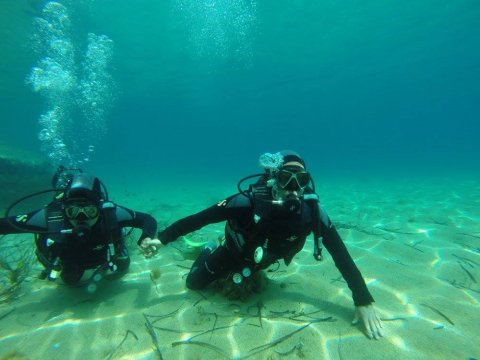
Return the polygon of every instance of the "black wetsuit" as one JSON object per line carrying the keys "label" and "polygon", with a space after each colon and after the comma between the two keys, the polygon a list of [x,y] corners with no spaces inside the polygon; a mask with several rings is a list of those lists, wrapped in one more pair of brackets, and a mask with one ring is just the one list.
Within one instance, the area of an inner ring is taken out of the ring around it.
{"label": "black wetsuit", "polygon": [[[134,211],[112,203],[111,212],[107,214],[106,210],[101,210],[101,215],[93,227],[89,230],[68,234],[60,234],[59,231],[73,228],[62,214],[60,202],[53,202],[46,207],[27,214],[6,219],[0,219],[0,234],[10,234],[27,232],[40,233],[35,237],[37,258],[49,272],[57,261],[62,271],[61,276],[65,283],[74,284],[78,282],[86,269],[95,269],[106,264],[110,243],[114,249],[113,263],[118,267],[117,271],[120,275],[128,269],[130,260],[124,241],[122,228],[129,227],[142,229],[141,240],[147,237],[154,237],[157,229],[156,219],[147,214]],[[52,229],[52,222],[55,222],[55,229]],[[15,224],[17,227],[12,226],[11,223]]]}
{"label": "black wetsuit", "polygon": [[[292,259],[303,247],[307,236],[314,230],[314,214],[316,213],[321,224],[323,244],[329,252],[351,291],[355,306],[367,305],[373,302],[373,298],[369,292],[360,272],[353,261],[338,233],[325,212],[320,208],[318,212],[313,211],[312,204],[302,199],[300,210],[296,214],[272,213],[260,218],[255,215],[255,205],[251,197],[244,194],[236,194],[219,203],[196,214],[183,218],[157,234],[163,245],[173,241],[179,237],[199,229],[206,225],[227,220],[225,231],[225,241],[213,251],[205,249],[194,263],[187,278],[187,286],[192,289],[201,289],[217,279],[226,277],[247,267],[253,272],[266,268],[279,259],[283,259],[288,266]],[[254,254],[257,247],[262,247],[264,254],[262,261],[257,264],[254,260]],[[313,206],[319,206],[316,201]]]}

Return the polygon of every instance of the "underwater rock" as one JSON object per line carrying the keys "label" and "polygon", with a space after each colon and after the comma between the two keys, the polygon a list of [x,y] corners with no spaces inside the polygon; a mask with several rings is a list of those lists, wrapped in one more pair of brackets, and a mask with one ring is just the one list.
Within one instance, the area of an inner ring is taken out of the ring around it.
{"label": "underwater rock", "polygon": [[0,142],[0,207],[3,209],[18,198],[26,195],[31,192],[46,189],[51,187],[50,181],[54,171],[49,163],[43,158],[35,154],[19,148],[12,147]]}

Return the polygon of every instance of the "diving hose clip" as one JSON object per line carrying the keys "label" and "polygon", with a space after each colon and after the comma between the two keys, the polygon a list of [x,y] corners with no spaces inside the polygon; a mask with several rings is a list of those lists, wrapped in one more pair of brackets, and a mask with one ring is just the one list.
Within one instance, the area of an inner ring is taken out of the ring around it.
{"label": "diving hose clip", "polygon": [[48,280],[51,281],[55,281],[57,280],[59,276],[61,271],[61,267],[59,258],[57,257],[54,261],[50,270],[48,274]]}
{"label": "diving hose clip", "polygon": [[323,237],[319,237],[321,238],[315,238],[314,241],[314,248],[313,257],[318,261],[322,261],[323,259],[322,250],[323,248],[319,245],[320,241],[323,242]]}
{"label": "diving hose clip", "polygon": [[107,261],[108,267],[112,272],[116,272],[118,268],[118,266],[114,263],[112,259],[115,255],[115,249],[113,244],[111,243],[108,244],[107,257]]}

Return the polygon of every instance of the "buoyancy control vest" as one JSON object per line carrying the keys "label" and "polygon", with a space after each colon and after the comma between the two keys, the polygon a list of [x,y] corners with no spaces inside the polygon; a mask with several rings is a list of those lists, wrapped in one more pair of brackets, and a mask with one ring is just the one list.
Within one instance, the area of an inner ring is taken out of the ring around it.
{"label": "buoyancy control vest", "polygon": [[[237,221],[233,220],[228,221],[225,229],[227,241],[227,246],[230,250],[234,250],[239,254],[243,254],[246,250],[249,252],[254,252],[253,257],[254,261],[258,263],[264,259],[267,253],[268,241],[263,235],[268,232],[269,220],[288,215],[288,212],[293,209],[283,209],[284,203],[276,202],[272,197],[270,187],[261,179],[249,187],[249,190],[237,195],[232,204],[226,205],[237,206],[253,207],[254,214],[252,220],[247,223],[242,224]],[[313,256],[318,261],[322,259],[322,225],[320,217],[319,198],[311,189],[307,188],[299,200],[299,204],[292,211],[301,212],[304,205],[308,206],[308,209],[312,218],[314,241],[314,249]],[[297,244],[292,244],[292,248],[290,252],[284,255],[284,260],[287,265],[290,263],[294,255],[304,246],[304,241]],[[304,217],[301,222],[305,222]],[[245,239],[249,239],[248,244]]]}

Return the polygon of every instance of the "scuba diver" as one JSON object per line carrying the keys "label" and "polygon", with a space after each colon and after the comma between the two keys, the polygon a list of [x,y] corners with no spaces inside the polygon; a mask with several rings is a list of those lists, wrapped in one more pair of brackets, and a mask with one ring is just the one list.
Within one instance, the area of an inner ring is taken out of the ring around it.
{"label": "scuba diver", "polygon": [[[209,224],[226,221],[224,241],[218,246],[206,246],[192,265],[186,280],[187,287],[194,290],[203,289],[215,280],[229,278],[235,283],[239,284],[254,273],[267,268],[282,258],[287,266],[303,247],[307,236],[313,232],[314,236],[314,257],[318,260],[322,259],[322,243],[329,252],[351,291],[355,307],[354,324],[361,319],[368,337],[378,339],[381,335],[381,323],[372,304],[374,300],[367,288],[365,282],[338,233],[325,211],[320,207],[313,180],[306,170],[305,162],[299,154],[293,151],[286,150],[274,154],[266,153],[260,157],[260,165],[265,169],[264,173],[248,176],[238,183],[239,192],[202,211],[177,221],[158,233],[158,239],[149,240],[143,243],[147,256],[158,247],[174,241],[178,238],[201,228]],[[243,181],[257,177],[257,182],[249,186],[248,190],[242,190],[241,185]]]}
{"label": "scuba diver", "polygon": [[[45,268],[40,277],[44,279],[55,280],[60,276],[66,285],[75,285],[79,283],[85,271],[90,269],[94,270],[87,289],[90,293],[96,290],[96,284],[108,273],[119,277],[126,273],[130,263],[130,258],[125,242],[126,228],[137,228],[142,230],[138,243],[148,240],[156,235],[157,221],[150,215],[134,211],[118,205],[109,200],[107,190],[98,178],[84,173],[78,169],[67,169],[60,167],[52,180],[53,189],[42,191],[18,200],[7,209],[5,218],[0,219],[0,234],[35,233],[36,255],[38,260]],[[24,200],[48,192],[55,192],[53,200],[45,207],[23,215],[9,216],[11,209]]]}

